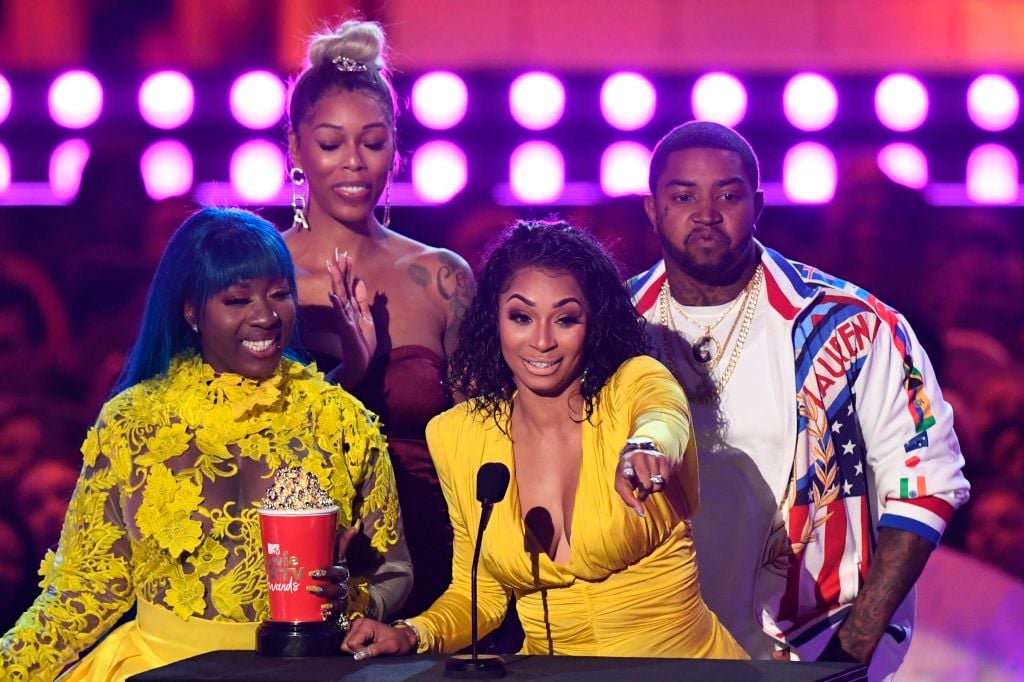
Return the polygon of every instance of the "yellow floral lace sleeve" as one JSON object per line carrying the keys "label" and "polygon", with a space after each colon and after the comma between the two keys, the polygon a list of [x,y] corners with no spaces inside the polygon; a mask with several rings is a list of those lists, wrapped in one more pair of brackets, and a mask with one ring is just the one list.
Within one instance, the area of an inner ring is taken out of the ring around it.
{"label": "yellow floral lace sleeve", "polygon": [[[268,616],[266,578],[256,509],[277,468],[300,466],[314,473],[339,505],[339,526],[348,527],[361,518],[364,530],[361,541],[371,555],[352,597],[362,604],[396,578],[379,567],[407,560],[393,473],[376,417],[342,389],[327,383],[316,369],[285,359],[275,375],[262,381],[215,372],[199,358],[177,358],[166,375],[136,385],[108,402],[83,448],[85,465],[68,512],[59,548],[44,561],[40,597],[0,642],[1,679],[51,679],[101,636],[139,598],[167,609],[186,621],[193,617],[230,622],[258,622]],[[410,578],[406,574],[397,589],[400,593]]]}
{"label": "yellow floral lace sleeve", "polygon": [[106,453],[104,449],[117,441],[117,426],[105,425],[102,416],[99,424],[90,431],[83,447],[84,466],[69,506],[57,551],[48,552],[40,568],[42,593],[0,642],[0,663],[4,680],[34,680],[51,679],[110,628],[134,602],[129,543],[119,501],[118,476],[113,465],[117,458]]}

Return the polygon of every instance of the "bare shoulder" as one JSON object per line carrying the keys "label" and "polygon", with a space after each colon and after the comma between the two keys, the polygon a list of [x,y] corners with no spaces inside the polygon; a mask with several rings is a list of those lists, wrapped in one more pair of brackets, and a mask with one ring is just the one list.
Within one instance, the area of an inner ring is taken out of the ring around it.
{"label": "bare shoulder", "polygon": [[447,305],[453,297],[469,300],[473,297],[474,281],[471,269],[464,259],[456,253],[447,249],[429,246],[409,240],[411,243],[395,261],[396,268],[405,271],[414,282],[423,287],[426,294],[440,303]]}
{"label": "bare shoulder", "polygon": [[471,269],[462,257],[447,249],[432,247],[416,243],[416,247],[409,250],[405,256],[396,262],[397,269],[404,270],[443,317],[444,325],[442,340],[445,351],[450,354],[457,344],[459,328],[475,293],[475,282]]}

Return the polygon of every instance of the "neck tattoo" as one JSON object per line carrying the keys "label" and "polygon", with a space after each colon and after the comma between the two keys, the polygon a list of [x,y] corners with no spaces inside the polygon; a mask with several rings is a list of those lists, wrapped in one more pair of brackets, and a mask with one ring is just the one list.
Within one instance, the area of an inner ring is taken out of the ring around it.
{"label": "neck tattoo", "polygon": [[[664,357],[669,368],[678,379],[683,379],[676,363],[677,347],[700,380],[697,387],[690,392],[690,398],[699,403],[711,403],[720,397],[733,373],[746,341],[757,304],[763,280],[763,267],[759,264],[746,286],[722,315],[707,325],[691,318],[672,297],[667,277],[658,296],[658,310]],[[690,339],[676,327],[671,309],[677,310],[683,318],[700,330],[701,334],[695,339]],[[714,329],[726,319],[738,305],[740,310],[721,343],[713,334]],[[718,367],[735,332],[737,338],[721,378],[712,379],[712,375]],[[687,353],[686,344],[690,347]]]}

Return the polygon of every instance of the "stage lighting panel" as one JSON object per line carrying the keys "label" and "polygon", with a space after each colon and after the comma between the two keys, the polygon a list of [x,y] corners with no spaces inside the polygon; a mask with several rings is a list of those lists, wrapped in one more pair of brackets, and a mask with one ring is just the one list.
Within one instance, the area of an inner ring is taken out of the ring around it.
{"label": "stage lighting panel", "polygon": [[7,120],[13,106],[12,91],[9,81],[0,73],[0,124]]}
{"label": "stage lighting panel", "polygon": [[512,117],[524,128],[535,131],[548,129],[557,124],[565,113],[566,95],[564,86],[558,78],[548,72],[532,71],[521,75],[514,80],[509,89],[509,107]]}
{"label": "stage lighting panel", "polygon": [[8,191],[12,182],[12,167],[10,155],[6,147],[0,143],[0,195]]}
{"label": "stage lighting panel", "polygon": [[88,160],[91,152],[88,142],[81,138],[73,138],[62,142],[57,145],[50,156],[48,173],[49,185],[55,198],[61,201],[71,201],[77,196],[84,167]]}
{"label": "stage lighting panel", "polygon": [[265,139],[254,139],[241,144],[230,157],[230,183],[235,194],[243,200],[254,203],[268,202],[276,198],[282,189],[286,175],[285,158],[280,146]]}
{"label": "stage lighting panel", "polygon": [[423,125],[434,130],[448,130],[459,124],[465,116],[468,108],[468,90],[464,81],[454,73],[446,71],[433,71],[425,74],[416,80],[412,88],[411,99],[414,116]]}
{"label": "stage lighting panel", "polygon": [[654,117],[657,101],[656,89],[645,76],[634,72],[619,72],[607,77],[600,89],[600,108],[602,115],[607,123],[618,130],[627,131],[637,130],[647,125]]}
{"label": "stage lighting panel", "polygon": [[968,157],[966,168],[966,194],[971,201],[982,204],[1007,204],[1016,202],[1019,195],[1019,169],[1017,159],[1013,152],[1003,145],[988,143],[975,148]]}
{"label": "stage lighting panel", "polygon": [[827,128],[837,118],[839,101],[838,94],[835,87],[830,80],[821,74],[810,72],[803,72],[793,76],[785,85],[783,93],[783,109],[788,122],[798,129],[807,132],[813,132]]}
{"label": "stage lighting panel", "polygon": [[411,171],[413,187],[417,196],[426,203],[437,204],[446,203],[465,188],[468,180],[468,169],[466,155],[456,144],[446,140],[434,140],[419,147],[413,155],[411,162]]}
{"label": "stage lighting panel", "polygon": [[257,70],[242,74],[231,84],[229,95],[229,107],[233,117],[240,125],[253,130],[263,130],[276,125],[284,115],[286,103],[286,91],[284,83],[277,75],[265,70]]}
{"label": "stage lighting panel", "polygon": [[617,141],[608,146],[602,154],[600,162],[600,183],[603,194],[610,197],[644,194],[648,193],[648,180],[650,161],[652,153],[645,145],[634,141]]}
{"label": "stage lighting panel", "polygon": [[533,140],[521,144],[512,152],[509,162],[509,180],[512,193],[515,198],[524,203],[531,204],[555,203],[561,196],[565,187],[565,162],[561,152],[557,147],[546,141]]}
{"label": "stage lighting panel", "polygon": [[899,132],[907,132],[919,128],[925,121],[929,112],[929,98],[927,90],[921,81],[914,76],[906,73],[898,73],[885,76],[875,90],[875,110],[879,121],[889,129]]}
{"label": "stage lighting panel", "polygon": [[889,178],[895,182],[917,190],[923,189],[927,186],[929,179],[928,161],[923,152],[917,147],[911,144],[903,142],[895,142],[887,145],[880,150],[877,156],[877,163],[881,171]]}
{"label": "stage lighting panel", "polygon": [[195,93],[192,83],[186,75],[178,71],[169,70],[155,73],[147,77],[139,88],[138,105],[141,116],[149,125],[162,130],[171,130],[184,125],[192,115],[195,104]]}
{"label": "stage lighting panel", "polygon": [[744,120],[747,109],[747,90],[734,75],[722,72],[712,72],[701,76],[694,84],[691,95],[691,107],[696,119],[716,122],[727,126],[734,127]]}
{"label": "stage lighting panel", "polygon": [[837,181],[837,164],[834,156],[828,148],[818,142],[802,142],[795,145],[786,153],[783,163],[783,188],[786,198],[793,203],[808,204],[823,204],[831,201],[835,193]]}
{"label": "stage lighting panel", "polygon": [[1017,121],[1020,107],[1019,92],[1012,82],[1004,76],[997,74],[983,74],[972,81],[967,91],[967,106],[968,114],[973,123],[983,130],[996,132],[1008,129]]}
{"label": "stage lighting panel", "polygon": [[147,194],[152,200],[157,201],[186,194],[192,189],[194,174],[194,167],[192,155],[187,146],[178,140],[166,139],[152,143],[143,153],[140,160],[140,171]]}
{"label": "stage lighting panel", "polygon": [[88,127],[97,121],[103,109],[103,88],[97,78],[92,73],[82,70],[72,70],[59,75],[51,85],[48,96],[48,104],[51,117],[58,125],[71,129],[80,129]]}

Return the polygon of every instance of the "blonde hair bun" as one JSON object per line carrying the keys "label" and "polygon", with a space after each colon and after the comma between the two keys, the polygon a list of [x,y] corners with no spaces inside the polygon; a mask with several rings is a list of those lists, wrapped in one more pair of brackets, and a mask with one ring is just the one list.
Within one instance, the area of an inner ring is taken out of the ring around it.
{"label": "blonde hair bun", "polygon": [[316,67],[340,57],[348,58],[374,67],[378,70],[386,70],[386,64],[384,60],[385,36],[382,26],[378,22],[370,21],[349,20],[330,32],[315,34],[311,39],[308,50],[308,59],[311,67]]}

